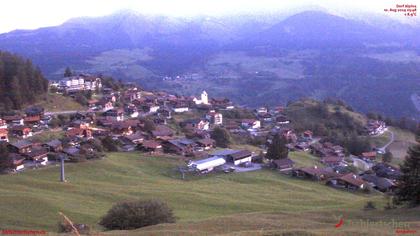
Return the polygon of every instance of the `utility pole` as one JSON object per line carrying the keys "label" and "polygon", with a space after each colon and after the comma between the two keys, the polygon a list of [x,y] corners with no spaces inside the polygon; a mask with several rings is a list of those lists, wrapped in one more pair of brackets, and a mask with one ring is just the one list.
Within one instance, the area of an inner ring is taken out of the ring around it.
{"label": "utility pole", "polygon": [[64,163],[64,159],[63,155],[60,155],[60,159],[61,163],[60,168],[60,181],[62,182],[66,182],[65,177]]}

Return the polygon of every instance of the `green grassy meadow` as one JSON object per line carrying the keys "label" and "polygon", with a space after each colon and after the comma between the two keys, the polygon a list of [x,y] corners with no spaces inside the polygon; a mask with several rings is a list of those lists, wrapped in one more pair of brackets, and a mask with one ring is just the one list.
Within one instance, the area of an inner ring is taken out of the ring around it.
{"label": "green grassy meadow", "polygon": [[[167,202],[173,209],[178,220],[177,224],[166,224],[129,232],[107,232],[116,235],[133,234],[168,235],[168,233],[179,231],[180,235],[189,234],[206,234],[243,232],[250,235],[259,227],[258,232],[265,232],[264,225],[269,232],[280,229],[286,218],[293,228],[299,227],[297,218],[306,226],[301,229],[308,229],[312,225],[322,232],[323,226],[327,228],[336,221],[331,214],[365,215],[361,210],[367,201],[374,201],[380,209],[384,204],[384,198],[379,194],[352,193],[331,188],[320,183],[290,178],[274,171],[266,170],[245,173],[217,174],[197,179],[181,180],[175,170],[176,166],[185,163],[175,157],[159,157],[145,156],[139,153],[110,153],[107,159],[66,165],[67,183],[59,183],[59,166],[52,166],[37,170],[29,170],[17,174],[0,176],[0,229],[35,229],[55,232],[57,223],[60,218],[57,212],[61,211],[76,223],[83,223],[92,226],[95,231],[103,231],[97,222],[115,202],[132,199],[145,199],[158,198]],[[290,154],[299,163],[303,163],[307,154]],[[213,228],[209,226],[215,222],[221,223]],[[409,218],[419,220],[420,214]],[[378,210],[378,215],[384,215],[384,210]],[[234,222],[227,226],[228,222]]]}

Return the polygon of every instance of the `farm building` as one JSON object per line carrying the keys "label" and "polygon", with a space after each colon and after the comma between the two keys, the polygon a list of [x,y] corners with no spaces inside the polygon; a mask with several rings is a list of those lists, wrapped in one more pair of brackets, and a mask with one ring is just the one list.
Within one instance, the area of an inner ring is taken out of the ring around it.
{"label": "farm building", "polygon": [[222,157],[214,156],[216,157],[212,157],[205,159],[195,161],[191,161],[187,166],[201,172],[204,171],[210,171],[214,169],[214,168],[225,164],[226,162],[226,160]]}

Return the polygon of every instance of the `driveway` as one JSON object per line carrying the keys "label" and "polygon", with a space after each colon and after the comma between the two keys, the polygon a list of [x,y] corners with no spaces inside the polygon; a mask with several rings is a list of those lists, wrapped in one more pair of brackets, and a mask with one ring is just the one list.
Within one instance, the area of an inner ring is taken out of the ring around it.
{"label": "driveway", "polygon": [[247,168],[245,167],[235,166],[234,164],[228,163],[226,164],[224,164],[223,167],[227,169],[228,168],[232,167],[235,168],[235,172],[246,172],[260,170],[261,168],[261,164],[256,163],[252,163],[252,166]]}
{"label": "driveway", "polygon": [[387,147],[394,142],[395,139],[394,134],[392,131],[388,130],[384,132],[389,132],[391,135],[390,141],[383,146],[382,147],[378,147],[377,150],[382,152],[385,153]]}

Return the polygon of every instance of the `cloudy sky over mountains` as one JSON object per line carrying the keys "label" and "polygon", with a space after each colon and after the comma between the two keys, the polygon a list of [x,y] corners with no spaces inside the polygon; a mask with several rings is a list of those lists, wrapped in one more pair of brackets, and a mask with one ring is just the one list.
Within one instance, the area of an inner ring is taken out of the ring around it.
{"label": "cloudy sky over mountains", "polygon": [[[400,2],[393,0],[371,0],[367,1],[359,0],[348,1],[326,0],[281,0],[242,0],[238,1],[230,0],[155,0],[151,1],[147,0],[39,0],[35,1],[19,0],[5,1],[0,9],[1,20],[0,21],[0,33],[7,32],[16,29],[33,29],[48,26],[58,25],[73,17],[106,15],[119,10],[126,9],[135,10],[143,14],[161,14],[175,16],[215,15],[240,13],[271,12],[290,10],[298,10],[305,7],[318,7],[339,15],[347,16],[356,13],[368,13],[381,15],[388,15],[392,17],[401,17],[401,14],[388,14],[383,11],[384,8],[391,8]],[[411,0],[408,2],[402,4],[417,4],[420,0]]]}

